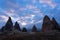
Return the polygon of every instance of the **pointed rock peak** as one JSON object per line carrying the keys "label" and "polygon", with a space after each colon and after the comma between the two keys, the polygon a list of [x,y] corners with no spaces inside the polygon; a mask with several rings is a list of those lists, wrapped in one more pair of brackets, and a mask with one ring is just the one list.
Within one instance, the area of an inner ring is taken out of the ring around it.
{"label": "pointed rock peak", "polygon": [[21,31],[20,27],[17,21],[16,23],[15,21],[14,30],[18,30]]}
{"label": "pointed rock peak", "polygon": [[32,29],[32,32],[36,32],[37,30],[36,26],[34,25]]}
{"label": "pointed rock peak", "polygon": [[10,16],[7,22],[8,25],[8,23],[13,24],[11,18]]}
{"label": "pointed rock peak", "polygon": [[58,29],[59,25],[53,16],[52,21],[52,22],[55,27],[55,29]]}
{"label": "pointed rock peak", "polygon": [[22,32],[27,32],[27,29],[25,28],[23,28]]}
{"label": "pointed rock peak", "polygon": [[35,25],[32,27],[36,29],[36,26]]}
{"label": "pointed rock peak", "polygon": [[46,23],[51,21],[49,17],[46,15],[43,20],[43,23]]}
{"label": "pointed rock peak", "polygon": [[13,26],[13,24],[10,16],[5,26],[5,29],[8,30],[12,30]]}
{"label": "pointed rock peak", "polygon": [[16,28],[20,27],[18,23],[19,22],[15,22],[15,23],[14,27],[18,27]]}
{"label": "pointed rock peak", "polygon": [[52,19],[52,24],[53,22],[56,26],[58,24],[54,17]]}
{"label": "pointed rock peak", "polygon": [[18,23],[19,22],[15,22],[15,27],[20,27]]}
{"label": "pointed rock peak", "polygon": [[7,24],[13,24],[10,16],[7,22]]}
{"label": "pointed rock peak", "polygon": [[50,19],[46,14],[44,18],[45,19],[51,20]]}
{"label": "pointed rock peak", "polygon": [[56,20],[55,19],[54,16],[52,19]]}
{"label": "pointed rock peak", "polygon": [[16,20],[15,25],[19,25],[17,21]]}
{"label": "pointed rock peak", "polygon": [[11,17],[10,16],[8,20],[11,21]]}
{"label": "pointed rock peak", "polygon": [[11,19],[11,17],[8,18]]}
{"label": "pointed rock peak", "polygon": [[53,16],[52,21],[55,21],[56,22],[55,18]]}
{"label": "pointed rock peak", "polygon": [[42,28],[43,29],[41,30],[45,32],[52,31],[51,28],[52,30],[53,25],[49,17],[47,16],[45,16],[43,20]]}

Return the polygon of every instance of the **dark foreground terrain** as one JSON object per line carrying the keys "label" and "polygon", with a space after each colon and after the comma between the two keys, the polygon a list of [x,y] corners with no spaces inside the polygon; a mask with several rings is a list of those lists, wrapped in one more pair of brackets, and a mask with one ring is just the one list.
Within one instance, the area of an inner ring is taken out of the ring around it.
{"label": "dark foreground terrain", "polygon": [[60,40],[60,32],[46,32],[48,33],[40,32],[36,32],[38,33],[32,32],[30,33],[26,32],[21,32],[19,33],[12,33],[4,34],[0,34],[0,40]]}

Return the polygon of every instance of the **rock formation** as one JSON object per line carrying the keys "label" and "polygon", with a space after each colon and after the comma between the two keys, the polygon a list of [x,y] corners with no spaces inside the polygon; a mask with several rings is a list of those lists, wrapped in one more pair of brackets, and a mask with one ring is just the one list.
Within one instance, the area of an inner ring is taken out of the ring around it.
{"label": "rock formation", "polygon": [[11,19],[10,16],[5,26],[3,27],[2,28],[3,31],[12,31],[13,27],[13,24]]}
{"label": "rock formation", "polygon": [[34,25],[32,29],[32,32],[37,32],[37,29],[35,25]]}
{"label": "rock formation", "polygon": [[4,25],[0,30],[2,33],[5,29],[5,28]]}
{"label": "rock formation", "polygon": [[16,22],[13,29],[16,30],[21,31],[20,27],[18,23],[19,22]]}
{"label": "rock formation", "polygon": [[23,28],[22,32],[27,32],[27,29],[25,28]]}
{"label": "rock formation", "polygon": [[54,26],[51,21],[49,17],[46,15],[43,20],[42,29],[43,32],[48,32],[52,31],[52,29]]}
{"label": "rock formation", "polygon": [[[43,32],[47,32],[56,31],[60,30],[59,26],[57,22],[53,16],[52,20],[50,20],[50,19],[47,15],[43,18],[42,31]],[[5,32],[10,31],[14,30],[12,31],[17,30],[14,32],[18,31],[21,31],[20,27],[17,21],[14,26],[13,28],[13,24],[11,19],[10,16],[5,26],[2,27],[0,31],[7,31]],[[32,29],[32,32],[37,32],[37,29],[35,25],[34,25]],[[23,28],[22,32],[27,32],[27,29],[25,28]]]}
{"label": "rock formation", "polygon": [[54,24],[54,29],[58,31],[59,27],[58,29],[59,26],[57,22],[53,16],[52,21],[51,19],[53,26]]}

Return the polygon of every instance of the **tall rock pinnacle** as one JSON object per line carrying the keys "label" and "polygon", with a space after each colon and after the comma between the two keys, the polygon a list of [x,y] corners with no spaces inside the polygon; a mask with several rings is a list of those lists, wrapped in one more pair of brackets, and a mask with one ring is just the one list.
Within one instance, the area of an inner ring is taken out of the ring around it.
{"label": "tall rock pinnacle", "polygon": [[23,28],[22,32],[27,32],[27,29],[25,28]]}
{"label": "tall rock pinnacle", "polygon": [[47,32],[52,31],[52,29],[54,26],[51,21],[49,17],[46,15],[43,20],[42,29],[43,32]]}
{"label": "tall rock pinnacle", "polygon": [[52,18],[52,22],[54,26],[55,30],[58,30],[59,25],[58,24],[54,17]]}
{"label": "tall rock pinnacle", "polygon": [[9,18],[5,26],[4,25],[5,30],[10,31],[12,31],[13,27],[13,24],[10,16]]}
{"label": "tall rock pinnacle", "polygon": [[32,29],[32,32],[37,32],[37,29],[35,25],[34,25]]}
{"label": "tall rock pinnacle", "polygon": [[14,26],[14,30],[16,30],[21,31],[20,27],[17,21]]}

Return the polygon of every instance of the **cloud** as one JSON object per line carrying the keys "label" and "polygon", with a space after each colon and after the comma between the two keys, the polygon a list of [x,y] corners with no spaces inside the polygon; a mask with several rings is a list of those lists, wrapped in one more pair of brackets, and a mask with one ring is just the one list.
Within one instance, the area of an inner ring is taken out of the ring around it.
{"label": "cloud", "polygon": [[34,24],[41,23],[44,21],[42,19],[38,21]]}
{"label": "cloud", "polygon": [[10,9],[6,10],[2,9],[2,13],[3,13],[8,16],[11,17],[19,17],[19,16],[16,12],[16,10],[12,9]]}
{"label": "cloud", "polygon": [[38,7],[36,6],[30,5],[26,5],[26,8],[29,9],[36,9]]}
{"label": "cloud", "polygon": [[[24,9],[24,7],[21,8],[21,10],[23,10],[23,13],[25,10],[33,10],[33,13],[31,14],[29,13],[29,15],[25,15],[25,16],[20,16],[17,14],[15,9],[4,10],[2,9],[2,12],[7,15],[7,17],[10,16],[13,22],[15,22],[18,21],[22,26],[24,26],[29,24],[34,24],[35,22],[34,18],[36,16],[36,14],[38,14],[38,15],[40,14],[40,15],[42,15],[42,13],[40,13],[40,10],[36,6],[30,5],[25,7],[25,9]],[[6,19],[5,17],[4,19]],[[35,13],[37,13],[35,14]],[[34,13],[34,14],[33,14]],[[5,20],[6,21],[6,20]]]}
{"label": "cloud", "polygon": [[11,17],[12,21],[15,22],[20,20],[20,18],[18,17]]}
{"label": "cloud", "polygon": [[21,25],[24,26],[28,24],[26,22],[22,22]]}
{"label": "cloud", "polygon": [[27,5],[26,8],[30,10],[33,10],[33,13],[40,14],[42,16],[44,16],[42,12],[37,6],[31,5]]}
{"label": "cloud", "polygon": [[55,3],[51,0],[39,0],[39,2],[45,5],[48,5],[52,7],[53,8],[55,8],[56,4],[57,3]]}
{"label": "cloud", "polygon": [[4,19],[0,21],[5,22],[8,20],[8,17],[4,15],[0,15],[0,18]]}
{"label": "cloud", "polygon": [[33,20],[36,18],[33,18],[37,16],[32,14],[31,15],[27,15],[27,16],[20,17],[21,20],[17,21],[22,25],[20,26],[25,26],[31,24],[43,23],[42,22],[42,20],[37,20],[39,21]]}
{"label": "cloud", "polygon": [[[38,21],[34,20],[36,16],[37,17],[39,15],[42,17],[44,16],[42,12],[41,11],[37,6],[28,4],[23,7],[20,7],[18,4],[10,2],[9,0],[7,3],[8,6],[13,7],[7,10],[2,9],[2,12],[6,15],[8,16],[6,17],[10,16],[13,22],[14,22],[18,21],[20,24],[24,26],[30,24],[38,23]],[[26,12],[28,13],[25,12],[29,10],[33,11],[31,12],[33,13],[28,12],[30,13]],[[25,15],[23,16],[18,15],[21,14],[21,15],[23,14]],[[33,0],[34,3],[36,0]],[[18,10],[13,9],[16,8]],[[40,20],[39,22],[41,22]],[[17,11],[18,11],[18,12],[17,13]],[[22,12],[21,13],[21,11],[22,11]],[[25,13],[26,14],[24,14],[24,13]],[[37,13],[37,16],[36,15]],[[35,21],[36,21],[36,22],[35,23]]]}
{"label": "cloud", "polygon": [[22,12],[28,9],[24,8],[26,7],[23,7],[19,8],[19,11],[23,11]]}
{"label": "cloud", "polygon": [[12,8],[18,9],[20,7],[17,3],[16,1],[15,3],[13,2],[7,1],[6,4]]}
{"label": "cloud", "polygon": [[[19,17],[19,15],[15,13],[15,10],[14,9],[4,10],[4,9],[0,8],[2,13],[4,13],[5,15],[2,15],[0,17],[3,18],[4,20],[1,21],[4,21],[5,20],[5,23],[7,21],[8,17],[11,17],[13,22],[16,22],[17,20],[19,20],[20,17]],[[7,15],[5,16],[5,15]]]}
{"label": "cloud", "polygon": [[44,16],[40,9],[36,6],[32,5],[26,5],[25,7],[21,7],[19,10],[26,14],[31,14],[29,11],[29,13],[25,13],[26,11],[31,10],[32,14],[36,14],[41,15],[39,16]]}

